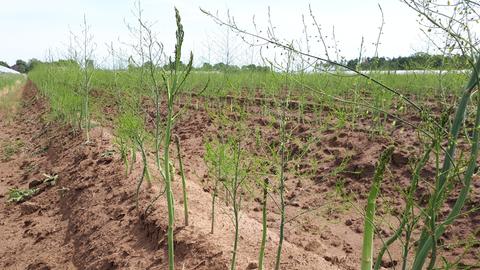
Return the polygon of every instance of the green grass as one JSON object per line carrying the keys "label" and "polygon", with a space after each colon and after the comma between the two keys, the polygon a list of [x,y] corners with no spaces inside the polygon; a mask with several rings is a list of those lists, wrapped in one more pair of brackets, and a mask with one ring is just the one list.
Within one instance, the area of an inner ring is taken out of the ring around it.
{"label": "green grass", "polygon": [[2,145],[1,149],[2,155],[1,160],[3,161],[7,161],[11,160],[12,157],[20,152],[21,148],[24,146],[24,142],[22,140],[18,139],[17,140],[11,141],[6,141],[2,143]]}
{"label": "green grass", "polygon": [[0,89],[2,89],[7,86],[9,87],[15,85],[15,84],[18,80],[21,83],[25,82],[25,76],[20,74],[14,74],[0,73]]}
{"label": "green grass", "polygon": [[12,118],[20,102],[21,94],[20,87],[24,84],[26,79],[24,75],[14,74],[6,74],[0,73],[0,113],[6,120],[10,121]]}
{"label": "green grass", "polygon": [[36,66],[28,75],[30,80],[34,82],[44,96],[48,98],[53,119],[60,120],[66,123],[70,124],[74,127],[78,127],[80,123],[80,114],[82,106],[82,98],[79,92],[80,79],[81,73],[80,69],[74,65],[39,64],[37,68]]}
{"label": "green grass", "polygon": [[[205,92],[205,94],[213,96],[230,94],[228,95],[243,96],[248,93],[259,94],[266,97],[278,94],[285,82],[280,78],[284,75],[280,73],[256,71],[238,71],[233,73],[210,72],[193,72],[188,84],[187,88],[194,89],[201,89],[207,80],[211,80]],[[373,73],[372,76],[404,94],[411,94],[421,96],[428,96],[440,94],[440,90],[450,93],[459,93],[464,81],[468,79],[468,74],[447,73],[441,76],[433,74],[377,74]],[[357,76],[343,75],[336,75],[313,73],[298,73],[294,74],[290,74],[290,87],[296,90],[296,96],[300,96],[309,95],[308,87],[320,90],[328,94],[335,95],[340,95],[349,94],[357,84],[359,88],[378,92],[382,91],[379,86],[375,86],[371,83]],[[442,90],[439,86],[439,78],[442,83]]]}
{"label": "green grass", "polygon": [[38,188],[25,189],[11,188],[8,193],[8,197],[7,202],[16,202],[14,203],[22,202],[30,198],[36,194],[39,190]]}
{"label": "green grass", "polygon": [[[193,71],[185,84],[186,91],[197,92],[205,88],[203,95],[211,97],[230,95],[238,97],[248,97],[252,98],[256,96],[268,98],[275,98],[282,93],[284,82],[282,73],[257,71],[240,71],[224,73],[220,72],[209,72]],[[336,75],[313,73],[305,73],[303,74],[290,74],[290,86],[293,90],[293,96],[298,98],[305,97],[311,101],[323,101],[320,95],[313,93],[310,89],[314,89],[328,95],[341,96],[350,95],[356,88],[362,95],[366,95],[372,98],[379,97],[392,99],[378,86],[357,76]],[[468,74],[448,73],[441,76],[433,74],[377,74],[373,73],[372,76],[395,89],[398,89],[400,93],[418,98],[423,98],[447,94],[460,95],[462,83],[467,80]],[[119,93],[138,93],[149,94],[147,90],[140,85],[137,79],[140,75],[140,70],[135,69],[112,72],[107,70],[98,70],[92,81],[92,88],[108,90],[112,94]],[[209,82],[206,88],[204,84]]]}

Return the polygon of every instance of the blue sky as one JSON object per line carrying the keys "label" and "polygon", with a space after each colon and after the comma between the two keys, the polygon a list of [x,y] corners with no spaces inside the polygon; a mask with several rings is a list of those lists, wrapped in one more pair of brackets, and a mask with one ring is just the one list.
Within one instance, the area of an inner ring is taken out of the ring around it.
{"label": "blue sky", "polygon": [[[385,17],[385,23],[378,55],[390,57],[409,54],[428,49],[417,23],[415,14],[398,0],[361,0],[309,1],[299,0],[293,1],[279,0],[275,1],[249,0],[236,1],[216,0],[203,0],[191,1],[143,0],[144,18],[155,23],[154,27],[168,51],[172,50],[175,29],[173,7],[177,7],[181,13],[185,30],[185,50],[193,50],[197,64],[209,59],[213,62],[222,61],[224,52],[222,48],[226,42],[226,30],[219,27],[210,19],[199,11],[199,7],[225,16],[227,10],[235,17],[237,24],[252,30],[252,15],[256,17],[257,24],[261,27],[266,26],[267,7],[271,8],[272,20],[280,36],[287,40],[303,38],[302,14],[308,15],[308,6],[310,2],[316,18],[321,25],[331,44],[331,34],[334,25],[336,39],[342,55],[348,59],[358,57],[362,35],[365,39],[363,55],[373,55],[375,42],[381,19],[378,3],[382,6]],[[58,58],[66,55],[70,31],[78,34],[85,13],[96,44],[95,56],[98,62],[108,62],[107,44],[114,43],[117,48],[123,47],[125,56],[130,54],[129,47],[124,45],[132,41],[124,22],[135,22],[132,12],[134,0],[84,0],[42,0],[1,0],[0,19],[0,59],[12,64],[18,59],[36,58],[45,60],[49,55]],[[231,34],[229,41],[235,52],[235,61],[239,64],[250,62],[252,54],[259,55]],[[316,48],[320,44],[311,44]]]}

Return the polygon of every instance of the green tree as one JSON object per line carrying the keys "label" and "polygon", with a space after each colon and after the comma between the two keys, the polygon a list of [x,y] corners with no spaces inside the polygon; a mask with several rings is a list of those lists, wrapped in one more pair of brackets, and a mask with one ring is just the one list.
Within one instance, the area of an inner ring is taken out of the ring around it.
{"label": "green tree", "polygon": [[211,71],[213,68],[213,66],[209,63],[203,63],[202,68],[201,66],[201,70],[207,71]]}
{"label": "green tree", "polygon": [[27,72],[29,72],[34,69],[37,65],[42,63],[41,61],[35,58],[33,58],[29,60],[27,67]]}
{"label": "green tree", "polygon": [[27,62],[24,61],[20,59],[18,59],[16,63],[15,61],[15,65],[12,66],[12,70],[13,69],[21,73],[24,73],[28,71],[28,67]]}
{"label": "green tree", "polygon": [[13,70],[14,69],[19,72],[22,73],[26,73],[28,70],[28,66],[26,62],[20,59],[18,60],[17,60],[15,65],[13,66]]}

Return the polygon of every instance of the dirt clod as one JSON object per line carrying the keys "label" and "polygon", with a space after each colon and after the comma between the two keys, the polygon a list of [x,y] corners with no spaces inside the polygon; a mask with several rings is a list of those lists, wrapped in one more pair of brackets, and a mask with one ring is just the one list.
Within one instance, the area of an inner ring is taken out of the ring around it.
{"label": "dirt clod", "polygon": [[256,262],[250,262],[247,266],[246,270],[247,268],[247,270],[258,269],[258,263]]}

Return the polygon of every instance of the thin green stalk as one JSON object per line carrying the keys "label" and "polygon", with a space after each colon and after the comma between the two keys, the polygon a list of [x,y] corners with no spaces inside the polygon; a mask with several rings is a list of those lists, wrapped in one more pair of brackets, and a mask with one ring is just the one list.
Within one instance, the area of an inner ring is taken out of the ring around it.
{"label": "thin green stalk", "polygon": [[[155,92],[155,104],[156,108],[155,117],[155,162],[157,166],[157,169],[160,169],[160,94],[156,92],[160,91],[158,88]],[[154,77],[153,72],[152,75]],[[155,81],[154,84],[156,84]]]}
{"label": "thin green stalk", "polygon": [[392,244],[399,238],[408,222],[410,216],[413,212],[414,200],[413,202],[414,193],[418,186],[418,182],[420,177],[420,172],[424,167],[429,158],[433,146],[429,146],[426,150],[424,155],[417,165],[414,171],[412,178],[411,184],[408,192],[406,200],[407,202],[402,217],[400,224],[392,236],[386,241],[381,249],[378,254],[374,267],[375,270],[380,269],[383,256],[388,249],[391,244]]}
{"label": "thin green stalk", "polygon": [[134,146],[132,146],[131,150],[130,148],[131,156],[131,164],[132,166],[130,168],[130,172],[131,174],[134,168],[134,166],[136,162],[136,150]]}
{"label": "thin green stalk", "polygon": [[212,196],[212,200],[211,215],[211,227],[210,234],[214,234],[215,215],[215,203],[217,194],[218,182],[219,181],[215,180],[214,188]]}
{"label": "thin green stalk", "polygon": [[[438,211],[435,206],[429,209],[430,213],[427,218],[427,220],[430,216],[428,226],[430,227],[429,230],[433,239],[433,244],[431,248],[431,251],[430,262],[427,268],[429,270],[433,269],[433,266],[434,268],[437,257],[436,255],[437,251],[437,240],[435,237],[433,232],[434,232],[436,228],[437,216],[437,211]],[[438,168],[440,168],[439,142],[435,144],[436,149],[435,154],[435,161],[436,175],[436,179],[438,179],[439,172]]]}
{"label": "thin green stalk", "polygon": [[171,141],[172,116],[173,108],[173,100],[170,98],[168,108],[168,114],[166,123],[164,143],[164,170],[167,202],[168,214],[167,244],[168,248],[168,253],[169,269],[172,270],[174,269],[174,204],[173,193],[171,185],[171,173],[169,159],[170,161],[169,153],[169,149]]}
{"label": "thin green stalk", "polygon": [[234,240],[234,244],[232,254],[231,266],[230,269],[232,270],[236,269],[236,258],[238,246],[239,234],[239,211],[236,200],[235,199],[233,203],[234,213],[234,223],[235,229]]}
{"label": "thin green stalk", "polygon": [[[150,182],[150,176],[148,170],[148,163],[146,154],[145,149],[143,145],[143,141],[142,140],[137,138],[136,141],[141,152],[142,157],[143,169],[142,173],[139,180],[137,184],[136,193],[136,208],[138,209],[139,198],[139,194],[141,186],[146,176],[148,182]],[[132,154],[134,155],[137,153],[133,152]]]}
{"label": "thin green stalk", "polygon": [[287,119],[286,114],[288,107],[291,91],[290,93],[290,69],[292,62],[293,56],[292,51],[288,51],[287,62],[284,85],[288,92],[286,94],[282,100],[282,107],[281,105],[282,113],[280,127],[280,134],[281,138],[280,147],[280,172],[279,179],[280,213],[281,211],[279,234],[279,241],[277,249],[275,265],[275,270],[279,270],[280,268],[282,250],[284,237],[285,217],[285,174],[287,160],[286,145],[287,141],[286,130]]}
{"label": "thin green stalk", "polygon": [[184,214],[185,226],[189,226],[188,211],[188,202],[186,186],[185,174],[184,173],[183,164],[181,154],[180,143],[180,139],[179,137],[175,135],[175,140],[177,151],[181,176],[182,180],[183,201],[184,207]]}
{"label": "thin green stalk", "polygon": [[[160,129],[160,124],[161,120],[160,115],[161,90],[156,76],[156,60],[154,55],[162,52],[160,48],[158,52],[154,51],[155,47],[158,43],[155,39],[150,28],[141,20],[140,4],[139,3],[138,10],[139,8],[138,19],[140,27],[140,35],[142,35],[141,29],[145,30],[148,35],[144,38],[147,42],[147,46],[148,70],[151,82],[151,87],[152,93],[154,97],[155,111],[155,134],[154,138],[155,154],[155,162],[157,167],[157,171],[161,169],[160,164],[160,146],[161,142]],[[141,68],[141,84],[143,80],[144,66],[144,55],[143,48],[141,48],[142,65]],[[170,96],[168,82],[166,82],[166,78],[164,77],[164,82],[167,86],[167,94],[169,98]],[[167,97],[167,103],[169,100]],[[140,45],[142,44],[140,41]]]}
{"label": "thin green stalk", "polygon": [[[412,233],[415,223],[416,222],[412,222],[412,223],[408,225],[405,231],[405,242],[403,246],[402,253],[402,270],[406,270],[407,268],[408,263],[407,262],[410,245],[411,237],[412,237]],[[412,215],[413,217],[413,212]]]}
{"label": "thin green stalk", "polygon": [[268,188],[269,182],[267,178],[265,178],[263,186],[263,191],[262,212],[262,235],[260,249],[259,256],[259,260],[258,264],[259,270],[263,270],[264,268],[264,263],[265,249],[267,234],[267,206]]}
{"label": "thin green stalk", "polygon": [[143,141],[140,141],[139,139],[138,144],[141,151],[142,160],[143,166],[143,174],[145,175],[147,182],[151,182],[151,179],[150,174],[148,168],[148,162],[146,153],[145,149],[143,145]]}
{"label": "thin green stalk", "polygon": [[384,173],[386,166],[389,162],[394,149],[394,147],[390,146],[381,154],[375,173],[367,202],[367,206],[365,216],[362,253],[361,266],[361,270],[371,270],[373,261],[373,241],[374,233],[375,229],[374,222],[376,203],[376,199],[380,190],[380,185],[383,178]]}
{"label": "thin green stalk", "polygon": [[[211,219],[211,228],[210,233],[212,234],[214,233],[215,215],[215,204],[218,191],[218,182],[220,181],[221,177],[221,165],[223,154],[223,145],[220,149],[220,146],[218,150],[219,151],[218,155],[217,172],[217,177],[215,180],[213,192],[212,197]],[[227,200],[227,198],[224,199]]]}
{"label": "thin green stalk", "polygon": [[232,204],[234,215],[234,224],[235,228],[234,243],[232,254],[231,266],[230,269],[232,270],[236,269],[236,258],[238,246],[239,238],[239,220],[240,204],[242,199],[241,196],[237,198],[239,186],[239,177],[240,157],[241,151],[240,144],[239,140],[236,149],[235,172],[234,179],[232,185]]}
{"label": "thin green stalk", "polygon": [[[286,163],[286,148],[285,146],[286,142],[285,125],[286,117],[285,112],[286,108],[284,108],[281,125],[281,137],[280,154],[281,158],[279,182],[280,182],[279,192],[280,200],[280,208],[281,216],[280,220],[279,239],[277,250],[275,266],[275,270],[279,270],[280,268],[281,256],[283,244],[284,237],[285,215],[285,202],[284,198],[285,184],[285,178],[284,174]],[[286,102],[285,107],[287,103],[289,102]]]}
{"label": "thin green stalk", "polygon": [[119,147],[121,158],[125,166],[125,176],[128,176],[129,170],[128,154],[128,150],[125,142],[123,138],[120,138]]}

